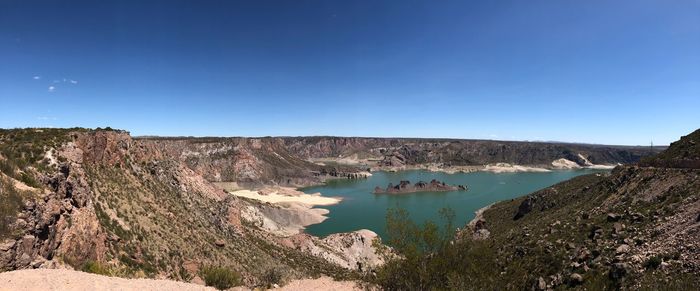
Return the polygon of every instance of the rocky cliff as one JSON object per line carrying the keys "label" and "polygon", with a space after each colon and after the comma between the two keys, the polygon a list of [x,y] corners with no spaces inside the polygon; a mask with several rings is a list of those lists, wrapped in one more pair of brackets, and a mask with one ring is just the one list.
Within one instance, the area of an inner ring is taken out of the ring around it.
{"label": "rocky cliff", "polygon": [[304,158],[335,158],[352,157],[358,161],[376,160],[380,166],[391,167],[399,167],[408,165],[437,164],[448,166],[468,166],[504,163],[523,165],[549,165],[560,158],[572,161],[581,167],[590,164],[627,164],[637,162],[643,157],[653,154],[663,149],[663,147],[656,148],[594,145],[582,144],[538,142],[522,142],[479,140],[433,139],[377,138],[311,137],[290,137],[283,140],[289,152]]}
{"label": "rocky cliff", "polygon": [[209,181],[216,182],[235,182],[245,187],[255,187],[263,185],[304,186],[321,183],[326,178],[356,178],[362,170],[355,167],[339,166],[327,166],[315,164],[290,153],[287,149],[283,140],[279,138],[138,138],[139,142],[144,145],[159,148],[166,157],[183,162],[191,169]]}

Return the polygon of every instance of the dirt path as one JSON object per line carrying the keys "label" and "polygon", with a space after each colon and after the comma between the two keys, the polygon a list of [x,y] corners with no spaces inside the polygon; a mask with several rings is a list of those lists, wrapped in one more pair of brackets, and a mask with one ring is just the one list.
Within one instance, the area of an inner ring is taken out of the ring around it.
{"label": "dirt path", "polygon": [[[144,291],[148,290],[163,291],[205,290],[212,291],[217,289],[194,284],[167,280],[141,279],[129,279],[105,276],[64,269],[31,269],[29,270],[20,270],[0,273],[0,291],[70,291],[74,290],[107,291],[124,291],[129,290]],[[316,279],[295,280],[284,286],[275,290],[291,291],[324,290],[336,290],[340,291],[361,290],[354,282],[346,281],[335,281],[327,276]],[[231,290],[250,290],[244,287],[236,287]]]}
{"label": "dirt path", "polygon": [[215,289],[199,285],[167,280],[139,279],[127,279],[114,277],[110,277],[63,269],[37,269],[33,270],[22,270],[0,273],[0,291],[53,290],[137,290],[141,291],[148,290],[205,290],[214,291]]}

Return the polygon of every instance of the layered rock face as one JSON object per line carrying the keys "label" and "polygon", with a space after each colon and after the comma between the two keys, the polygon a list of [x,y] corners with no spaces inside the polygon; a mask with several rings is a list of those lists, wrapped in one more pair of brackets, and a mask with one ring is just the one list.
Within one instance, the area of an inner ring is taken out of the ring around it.
{"label": "layered rock face", "polygon": [[361,158],[369,158],[379,160],[379,165],[390,167],[400,167],[409,165],[432,164],[440,164],[450,166],[484,165],[498,163],[506,163],[524,165],[550,165],[554,160],[565,159],[574,162],[580,166],[585,166],[589,163],[596,164],[627,164],[639,161],[641,157],[648,156],[661,150],[663,148],[633,147],[538,142],[520,142],[476,140],[429,139],[384,138],[305,137],[304,137],[284,138],[284,142],[289,152],[304,158],[345,157],[356,155]]}
{"label": "layered rock face", "polygon": [[339,177],[354,178],[361,177],[361,170],[353,167],[332,166],[324,166],[312,163],[291,154],[287,149],[283,140],[279,138],[139,138],[140,144],[160,148],[165,156],[182,162],[209,181],[216,182],[234,182],[246,187],[256,187],[264,185],[299,186],[306,186],[319,183],[330,177]]}

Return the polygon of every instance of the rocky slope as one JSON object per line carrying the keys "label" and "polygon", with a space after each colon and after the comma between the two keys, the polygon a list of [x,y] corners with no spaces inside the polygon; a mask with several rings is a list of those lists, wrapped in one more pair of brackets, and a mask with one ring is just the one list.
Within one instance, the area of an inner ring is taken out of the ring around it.
{"label": "rocky slope", "polygon": [[[369,238],[369,248],[360,254],[347,251],[359,248],[343,241],[337,243],[308,236],[297,245],[288,238],[273,234],[258,227],[241,215],[241,209],[260,209],[268,206],[252,200],[241,199],[227,193],[210,182],[186,162],[173,158],[172,148],[152,141],[133,140],[126,132],[98,130],[25,129],[0,132],[1,199],[14,202],[3,204],[0,229],[0,270],[32,268],[49,268],[65,265],[80,269],[98,264],[114,275],[130,277],[165,277],[185,281],[198,280],[202,268],[212,266],[226,267],[241,273],[247,286],[267,285],[271,277],[280,280],[325,274],[342,277],[353,276],[357,261],[372,253],[371,244],[374,238]],[[325,251],[325,255],[302,249],[310,244]],[[353,240],[354,233],[338,235]],[[328,254],[333,254],[335,260],[327,260]]]}
{"label": "rocky slope", "polygon": [[[700,147],[697,142],[700,130],[669,146],[668,150],[636,166],[620,166],[608,175],[598,174],[578,177],[521,198],[495,204],[482,212],[461,235],[466,238],[486,241],[494,255],[497,265],[508,271],[496,276],[504,280],[512,280],[516,288],[555,289],[567,286],[591,290],[611,289],[650,290],[694,290],[700,283],[700,166]],[[527,270],[521,277],[514,277],[518,270]]]}
{"label": "rocky slope", "polygon": [[681,138],[679,141],[672,143],[670,147],[665,151],[657,155],[646,158],[641,163],[642,166],[662,167],[679,168],[700,168],[700,150],[697,149],[700,147],[700,129],[688,135]]}

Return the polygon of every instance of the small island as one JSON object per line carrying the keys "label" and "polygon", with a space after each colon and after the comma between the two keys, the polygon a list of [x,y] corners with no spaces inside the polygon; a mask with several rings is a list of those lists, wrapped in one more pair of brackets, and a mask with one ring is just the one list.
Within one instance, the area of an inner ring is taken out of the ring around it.
{"label": "small island", "polygon": [[468,189],[467,186],[461,185],[449,185],[443,182],[433,179],[428,183],[420,181],[414,184],[407,180],[403,180],[397,185],[389,184],[386,189],[383,189],[378,186],[374,188],[374,194],[401,194],[421,192],[436,192],[459,191],[465,191]]}

